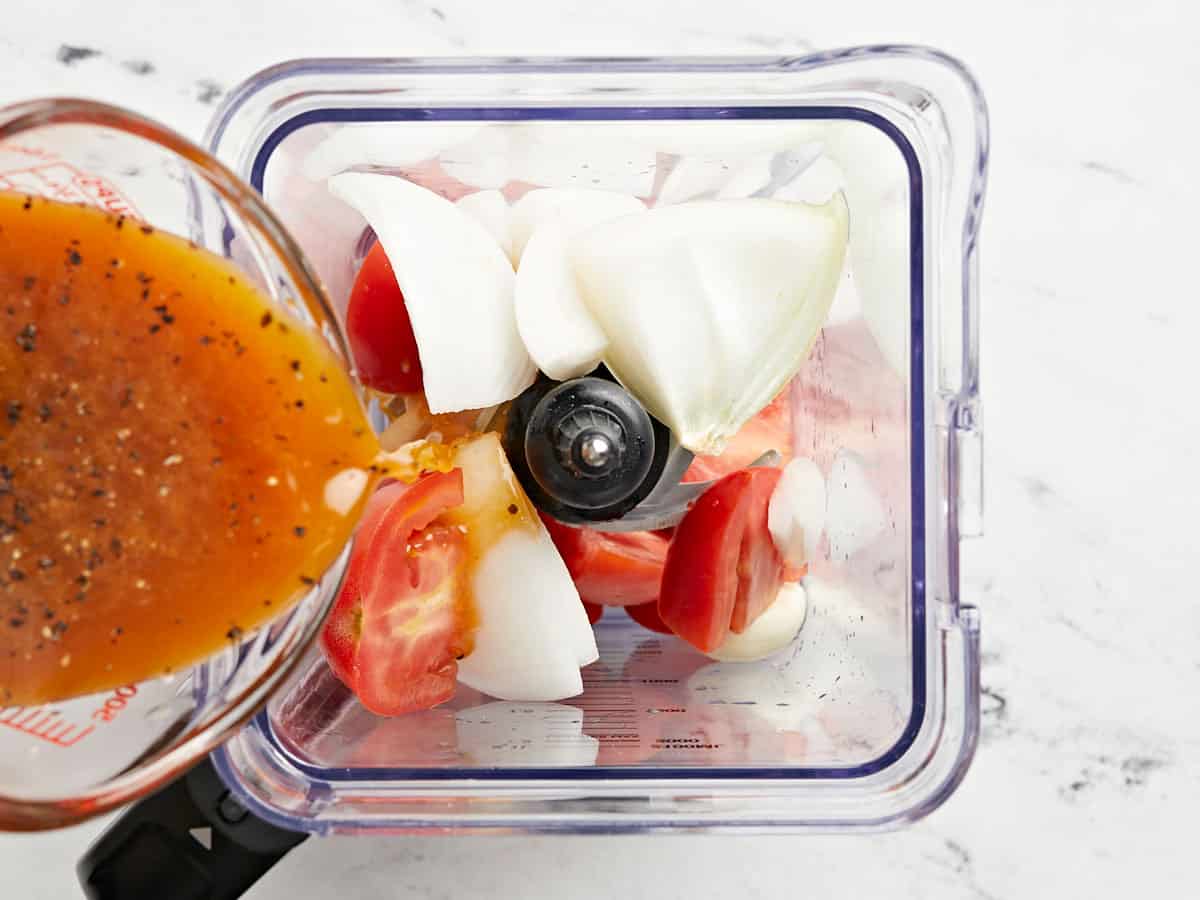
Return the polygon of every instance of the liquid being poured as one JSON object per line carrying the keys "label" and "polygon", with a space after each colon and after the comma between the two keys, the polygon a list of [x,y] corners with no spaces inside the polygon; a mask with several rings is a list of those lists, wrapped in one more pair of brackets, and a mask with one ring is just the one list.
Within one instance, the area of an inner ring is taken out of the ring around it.
{"label": "liquid being poured", "polygon": [[[378,447],[350,381],[330,351],[304,326],[281,314],[227,262],[174,236],[97,210],[0,192],[0,706],[29,705],[115,687],[188,666],[280,612],[301,596],[334,560],[353,531]],[[349,503],[335,497],[330,483],[363,487]]]}

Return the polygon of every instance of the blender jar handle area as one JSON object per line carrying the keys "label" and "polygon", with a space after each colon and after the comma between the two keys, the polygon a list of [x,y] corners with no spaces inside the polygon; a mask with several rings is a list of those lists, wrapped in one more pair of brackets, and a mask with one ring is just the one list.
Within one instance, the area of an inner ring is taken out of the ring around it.
{"label": "blender jar handle area", "polygon": [[79,861],[76,871],[85,896],[93,900],[128,900],[153,896],[187,900],[232,900],[239,897],[289,851],[305,839],[307,834],[283,830],[255,817],[225,788],[207,756],[200,764],[153,795],[132,805],[100,836]]}

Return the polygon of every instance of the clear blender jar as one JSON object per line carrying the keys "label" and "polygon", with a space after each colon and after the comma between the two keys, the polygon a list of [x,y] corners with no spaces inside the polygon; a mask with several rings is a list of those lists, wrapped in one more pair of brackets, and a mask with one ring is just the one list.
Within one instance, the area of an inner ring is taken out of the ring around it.
{"label": "clear blender jar", "polygon": [[[224,686],[251,682],[267,706],[212,755],[216,770],[242,808],[285,829],[318,833],[431,829],[462,831],[850,830],[902,824],[935,808],[963,778],[978,735],[979,617],[958,595],[957,544],[981,527],[980,418],[977,371],[976,242],[986,166],[986,118],[981,96],[967,73],[949,57],[916,48],[866,48],[799,58],[736,60],[311,60],[268,69],[232,93],[210,127],[208,147],[256,190],[302,249],[335,309],[343,309],[367,235],[362,218],[328,194],[323,179],[345,169],[380,169],[458,196],[489,188],[513,194],[529,187],[601,187],[636,194],[652,204],[739,194],[804,199],[832,187],[846,191],[851,214],[850,264],[821,341],[790,390],[795,444],[823,468],[841,527],[828,533],[808,580],[810,614],[793,647],[762,663],[716,663],[611,611],[595,626],[602,659],[584,671],[584,694],[559,703],[504,703],[464,689],[443,708],[386,720],[363,710],[307,645],[341,573],[332,571],[312,597],[276,625],[169,685],[127,720],[156,724],[91,742],[109,755],[101,770],[75,764],[102,756],[82,743],[59,749],[63,765],[27,799],[16,776],[0,790],[46,809],[76,793],[90,798],[64,816],[74,818],[131,796],[129,775],[175,752],[138,790],[163,779],[203,752],[254,705],[221,706]],[[260,237],[233,222],[226,202],[190,206],[186,231],[247,267],[264,256]],[[0,736],[40,749],[26,717],[39,711],[0,712]],[[283,302],[297,293],[268,269],[260,280]],[[217,702],[224,719],[195,740]],[[336,315],[317,320],[336,341]]]}
{"label": "clear blender jar", "polygon": [[584,694],[559,703],[500,703],[466,689],[437,709],[388,721],[363,710],[314,653],[252,723],[213,756],[223,780],[256,815],[284,827],[319,833],[422,829],[578,831],[879,828],[919,817],[947,797],[966,771],[978,734],[978,613],[958,597],[957,543],[981,527],[980,417],[977,390],[976,241],[986,165],[986,116],[978,88],[958,63],[934,52],[910,48],[867,48],[800,58],[761,60],[310,60],[268,69],[233,93],[209,129],[209,146],[256,187],[301,243],[337,306],[343,304],[371,233],[361,216],[328,193],[324,180],[341,170],[387,171],[454,198],[496,189],[511,200],[532,187],[592,187],[635,194],[652,206],[705,197],[764,196],[814,200],[843,189],[850,205],[850,261],[821,340],[790,389],[794,447],[815,460],[828,479],[833,520],[808,578],[809,617],[792,648],[759,663],[716,663],[669,637],[651,634],[612,609],[595,626],[601,661],[584,670]]}

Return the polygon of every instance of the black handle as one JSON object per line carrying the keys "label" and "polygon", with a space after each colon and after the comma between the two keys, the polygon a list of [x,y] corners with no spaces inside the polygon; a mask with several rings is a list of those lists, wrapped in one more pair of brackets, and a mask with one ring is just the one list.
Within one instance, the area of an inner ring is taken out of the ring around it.
{"label": "black handle", "polygon": [[304,840],[308,835],[281,829],[251,815],[225,787],[207,757],[200,764],[153,795],[134,804],[88,849],[75,868],[86,897],[92,900],[139,900],[143,898],[170,898],[174,900],[236,900],[292,848]]}

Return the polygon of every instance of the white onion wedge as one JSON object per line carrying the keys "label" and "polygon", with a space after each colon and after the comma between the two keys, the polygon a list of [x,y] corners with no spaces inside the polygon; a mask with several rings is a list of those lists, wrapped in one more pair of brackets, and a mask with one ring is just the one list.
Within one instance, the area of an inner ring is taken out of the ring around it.
{"label": "white onion wedge", "polygon": [[804,587],[798,583],[783,584],[772,604],[741,634],[730,633],[720,648],[706,655],[721,661],[757,661],[773,655],[791,644],[803,626],[807,613],[807,597]]}
{"label": "white onion wedge", "polygon": [[394,270],[410,316],[424,374],[424,386],[430,412],[439,413],[482,408],[512,399],[531,384],[537,372],[517,332],[513,301],[514,274],[509,259],[486,229],[461,209],[436,194],[398,177],[372,173],[348,172],[329,179],[330,191],[361,213],[375,231]]}
{"label": "white onion wedge", "polygon": [[842,268],[847,239],[847,207],[838,194],[822,207],[760,199],[712,201],[663,207],[587,229],[572,240],[572,259],[585,303],[610,342],[603,358],[617,378],[694,453],[720,454],[727,440],[778,394],[803,363],[828,313]]}
{"label": "white onion wedge", "polygon": [[826,489],[825,480],[817,464],[808,458],[795,458],[785,466],[768,505],[768,528],[783,560],[790,566],[798,567],[815,557],[820,537],[824,529],[826,510]]}
{"label": "white onion wedge", "polygon": [[909,208],[908,171],[903,158],[893,141],[881,131],[861,123],[839,123],[839,127],[831,127],[828,148],[830,155],[842,170],[845,194],[851,209],[851,254],[854,266],[854,275],[864,318],[886,361],[903,379],[908,377],[910,283]]}
{"label": "white onion wedge", "polygon": [[636,196],[648,196],[652,188],[657,155],[654,149],[630,138],[628,122],[559,123],[533,122],[503,126],[508,130],[512,148],[510,174],[513,179],[547,187],[601,190]]}
{"label": "white onion wedge", "polygon": [[537,367],[553,379],[561,381],[587,374],[599,363],[608,342],[581,298],[569,263],[568,236],[553,228],[546,228],[538,231],[528,244],[517,275],[514,297],[518,329],[526,348]]}
{"label": "white onion wedge", "polygon": [[852,249],[848,248],[848,252],[842,273],[839,278],[835,295],[825,322],[825,327],[840,325],[858,318],[863,314],[853,270]]}
{"label": "white onion wedge", "polygon": [[460,143],[445,151],[439,156],[439,163],[445,173],[463,183],[481,189],[500,189],[512,180],[512,158],[514,152],[509,130],[506,126],[486,125],[472,135],[470,140]]}
{"label": "white onion wedge", "polygon": [[836,454],[829,476],[826,521],[826,529],[829,539],[831,558],[836,561],[846,561],[878,536],[888,524],[882,501],[871,482],[863,459],[855,452],[843,449]]}
{"label": "white onion wedge", "polygon": [[[459,662],[458,681],[500,700],[549,701],[575,696],[583,691],[580,667],[598,658],[587,617],[566,567],[545,530],[512,529],[499,539],[478,563],[472,578],[472,590],[479,622],[472,652]],[[582,636],[587,630],[590,649]]]}
{"label": "white onion wedge", "polygon": [[499,699],[526,701],[557,700],[576,695],[583,689],[579,668],[598,659],[594,635],[571,577],[561,557],[508,464],[497,434],[488,433],[458,444],[453,463],[463,471],[464,502],[443,515],[448,524],[463,526],[472,560],[471,585],[478,623],[472,652],[459,663],[459,681]]}
{"label": "white onion wedge", "polygon": [[841,168],[827,156],[823,155],[816,159],[794,178],[781,185],[773,195],[774,199],[813,204],[823,204],[843,188],[844,181]]}
{"label": "white onion wedge", "polygon": [[635,196],[618,192],[577,188],[542,188],[529,191],[513,204],[511,211],[511,236],[514,263],[518,268],[527,243],[537,228],[544,226],[552,226],[572,232],[616,218],[645,210],[645,204]]}
{"label": "white onion wedge", "polygon": [[350,124],[341,126],[318,145],[304,160],[302,168],[306,178],[317,181],[353,168],[376,167],[403,167],[431,159],[450,148],[470,140],[482,128],[480,124],[471,122],[451,123],[411,123],[398,122]]}
{"label": "white onion wedge", "polygon": [[729,178],[729,168],[727,160],[721,156],[685,156],[676,160],[665,177],[655,199],[656,206],[662,206],[683,203],[715,192]]}
{"label": "white onion wedge", "polygon": [[656,155],[652,149],[630,140],[624,127],[594,123],[494,123],[485,126],[468,141],[454,145],[439,157],[443,170],[463,183],[480,188],[501,188],[513,181],[549,187],[610,190],[633,195],[647,195],[652,187]]}
{"label": "white onion wedge", "polygon": [[[844,181],[841,169],[828,156],[821,156],[805,169],[796,177],[780,187],[772,196],[776,199],[815,204],[824,203],[842,188]],[[840,324],[861,317],[862,310],[853,272],[856,218],[851,206],[851,233],[845,261],[836,292],[825,323],[826,327]]]}
{"label": "white onion wedge", "polygon": [[560,381],[586,374],[597,366],[608,342],[583,301],[569,257],[569,238],[583,228],[646,210],[641,201],[628,195],[600,191],[543,189],[530,192],[513,206],[513,241],[515,258],[519,259],[515,288],[515,305],[518,330],[535,364],[550,377]]}
{"label": "white onion wedge", "polygon": [[782,151],[757,153],[743,162],[729,177],[717,192],[716,196],[722,199],[761,196],[776,198],[779,191],[802,176],[805,171],[820,158],[822,149],[820,143],[812,142]]}
{"label": "white onion wedge", "polygon": [[463,196],[455,204],[483,226],[495,239],[515,267],[516,259],[512,251],[511,228],[511,209],[504,195],[498,189],[485,189]]}
{"label": "white onion wedge", "polygon": [[754,196],[777,197],[778,192],[797,179],[821,156],[821,145],[815,141],[788,148],[773,147],[752,152],[730,153],[681,157],[665,178],[656,199],[657,205],[669,205],[699,198],[738,199]]}

